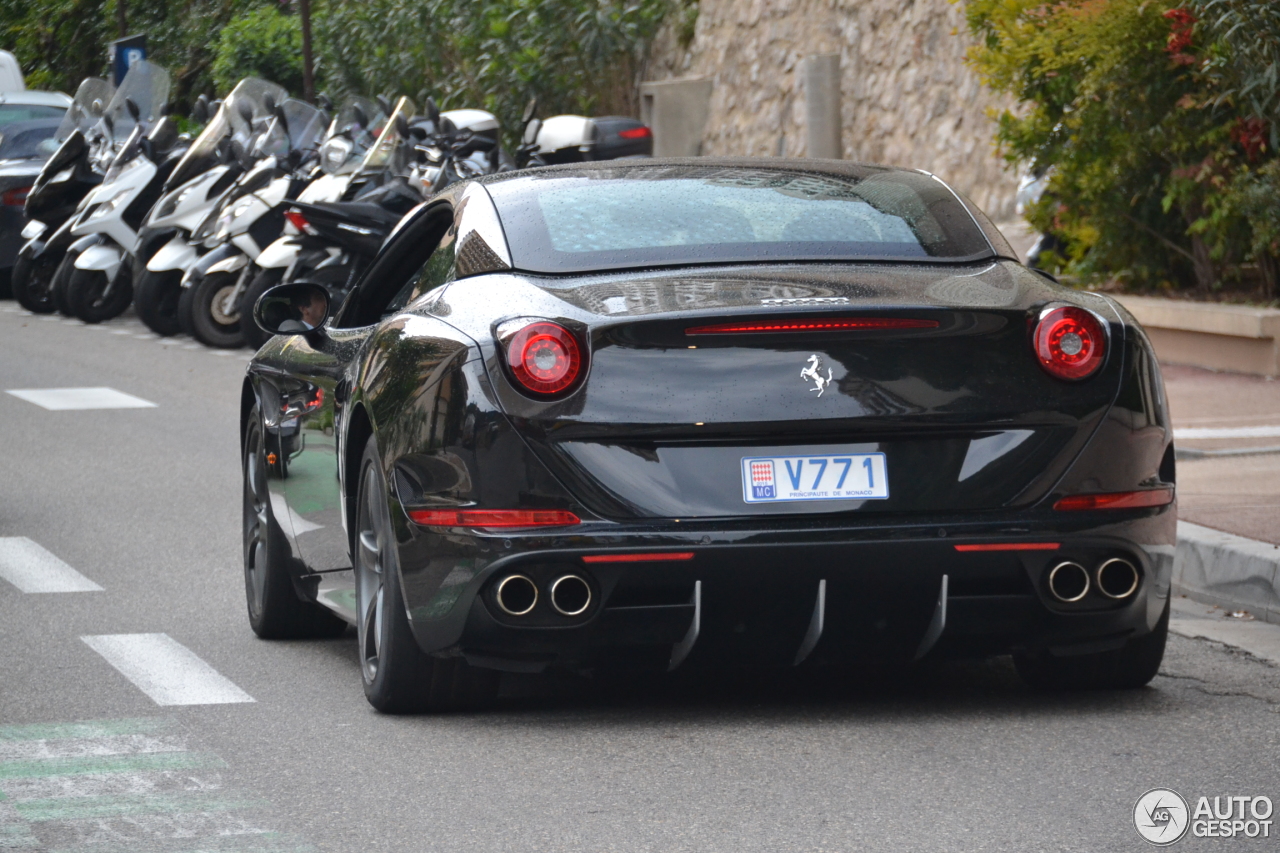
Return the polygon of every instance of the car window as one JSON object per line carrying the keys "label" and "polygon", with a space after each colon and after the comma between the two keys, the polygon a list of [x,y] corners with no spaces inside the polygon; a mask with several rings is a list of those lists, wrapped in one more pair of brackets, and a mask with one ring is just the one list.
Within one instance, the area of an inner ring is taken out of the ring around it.
{"label": "car window", "polygon": [[454,276],[454,254],[456,238],[456,228],[451,225],[441,238],[435,248],[415,276],[410,278],[392,300],[384,312],[384,316],[399,310],[422,296],[452,280]]}
{"label": "car window", "polygon": [[22,122],[43,119],[61,119],[66,108],[40,105],[5,104],[0,106],[0,127],[15,122]]}
{"label": "car window", "polygon": [[[334,326],[352,328],[370,325],[408,304],[415,296],[417,285],[427,267],[436,247],[442,244],[445,233],[452,228],[452,210],[446,205],[432,209],[396,233],[392,240],[380,253],[351,292],[334,322]],[[422,247],[431,247],[428,255]]]}
{"label": "car window", "polygon": [[551,274],[691,263],[768,261],[893,260],[964,263],[993,256],[991,244],[961,202],[942,184],[928,175],[873,167],[848,167],[846,175],[784,169],[701,166],[620,165],[614,168],[521,175],[487,183],[508,240],[515,269]]}

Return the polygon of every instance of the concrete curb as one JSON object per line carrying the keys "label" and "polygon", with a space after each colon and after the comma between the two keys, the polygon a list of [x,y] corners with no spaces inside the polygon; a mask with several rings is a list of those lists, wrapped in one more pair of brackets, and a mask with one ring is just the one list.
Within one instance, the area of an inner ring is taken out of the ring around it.
{"label": "concrete curb", "polygon": [[1246,610],[1259,620],[1280,624],[1280,545],[1274,545],[1219,531],[1184,521],[1179,521],[1177,546],[1173,576],[1174,594],[1184,594],[1190,599],[1232,610]]}

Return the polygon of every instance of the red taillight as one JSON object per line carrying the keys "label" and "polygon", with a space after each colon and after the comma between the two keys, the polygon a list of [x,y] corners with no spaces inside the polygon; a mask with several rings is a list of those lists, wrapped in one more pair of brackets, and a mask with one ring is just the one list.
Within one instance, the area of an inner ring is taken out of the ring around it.
{"label": "red taillight", "polygon": [[420,525],[446,527],[495,528],[510,528],[575,525],[580,523],[580,518],[574,513],[561,510],[488,510],[466,509],[412,509],[407,512],[411,520]]}
{"label": "red taillight", "polygon": [[953,547],[958,552],[995,552],[1018,551],[1047,551],[1056,550],[1060,547],[1060,543],[1051,542],[1047,543],[994,543],[972,544],[958,544]]}
{"label": "red taillight", "polygon": [[615,563],[648,562],[683,561],[693,560],[694,552],[658,552],[656,553],[641,553],[590,555],[582,557],[583,563]]}
{"label": "red taillight", "polygon": [[1174,490],[1171,486],[1162,488],[1125,492],[1079,495],[1068,496],[1057,501],[1054,505],[1054,509],[1060,511],[1086,511],[1091,510],[1144,508],[1166,506],[1174,501]]}
{"label": "red taillight", "polygon": [[1053,376],[1066,380],[1081,380],[1096,372],[1104,360],[1106,349],[1105,331],[1100,321],[1091,313],[1081,308],[1068,306],[1051,309],[1041,317],[1034,331],[1035,353],[1042,367]]}
{"label": "red taillight", "polygon": [[511,337],[506,350],[508,365],[514,377],[524,389],[537,394],[555,394],[571,387],[581,375],[583,363],[582,351],[575,337],[565,327],[549,322],[535,322],[522,328]]}
{"label": "red taillight", "polygon": [[625,130],[619,132],[619,137],[625,139],[643,139],[651,137],[652,133],[650,129],[646,126],[639,127]]}
{"label": "red taillight", "polygon": [[302,232],[313,236],[316,232],[305,217],[303,213],[295,209],[290,209],[284,214],[289,223]]}
{"label": "red taillight", "polygon": [[23,206],[32,188],[31,186],[25,186],[4,191],[0,196],[0,203],[4,206]]}
{"label": "red taillight", "polygon": [[693,327],[685,330],[686,335],[809,332],[834,331],[864,331],[938,328],[939,322],[932,320],[901,318],[838,318],[819,320],[780,320],[723,324]]}

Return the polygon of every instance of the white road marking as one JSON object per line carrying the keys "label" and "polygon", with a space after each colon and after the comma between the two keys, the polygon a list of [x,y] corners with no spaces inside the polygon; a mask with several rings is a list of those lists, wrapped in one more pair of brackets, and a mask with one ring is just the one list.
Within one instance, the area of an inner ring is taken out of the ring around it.
{"label": "white road marking", "polygon": [[156,404],[111,388],[103,387],[92,388],[65,388],[8,390],[7,393],[51,411],[101,409],[144,408],[156,407]]}
{"label": "white road marking", "polygon": [[255,700],[188,649],[164,633],[81,636],[82,640],[155,702],[161,706],[219,704],[251,702]]}
{"label": "white road marking", "polygon": [[1203,439],[1262,438],[1271,438],[1280,437],[1280,425],[1266,425],[1268,426],[1209,428],[1190,428],[1174,429],[1174,439],[1188,440]]}
{"label": "white road marking", "polygon": [[102,591],[102,588],[35,542],[25,537],[0,537],[0,577],[25,593],[50,593]]}
{"label": "white road marking", "polygon": [[112,334],[121,335],[127,335],[132,334],[131,330],[127,328],[123,328],[121,329],[116,329],[112,330]]}

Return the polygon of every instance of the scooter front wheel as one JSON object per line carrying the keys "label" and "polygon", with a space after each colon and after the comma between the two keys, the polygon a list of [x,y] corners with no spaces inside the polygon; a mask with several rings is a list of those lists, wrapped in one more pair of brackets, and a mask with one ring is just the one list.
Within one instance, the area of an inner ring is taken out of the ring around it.
{"label": "scooter front wheel", "polygon": [[56,310],[52,290],[52,280],[58,268],[56,259],[52,261],[46,258],[28,258],[18,257],[10,277],[14,296],[20,305],[26,310],[36,314],[48,314]]}
{"label": "scooter front wheel", "polygon": [[122,266],[112,280],[105,271],[76,269],[71,274],[67,287],[67,300],[73,311],[74,315],[86,323],[95,324],[117,317],[126,310],[133,300],[133,291],[131,277],[127,267]]}
{"label": "scooter front wheel", "polygon": [[181,270],[152,271],[147,269],[142,275],[135,289],[134,301],[136,310],[143,323],[154,332],[162,336],[172,336],[182,332],[182,327],[179,318],[179,302],[182,290],[181,281],[183,274]]}
{"label": "scooter front wheel", "polygon": [[240,304],[228,304],[233,295],[240,273],[219,272],[206,275],[190,287],[183,289],[179,305],[179,315],[186,330],[202,343],[215,348],[237,348],[245,345],[240,326]]}
{"label": "scooter front wheel", "polygon": [[68,317],[75,317],[74,310],[69,301],[68,294],[69,281],[75,271],[75,263],[80,253],[68,251],[63,257],[55,272],[51,283],[52,301],[58,312]]}

